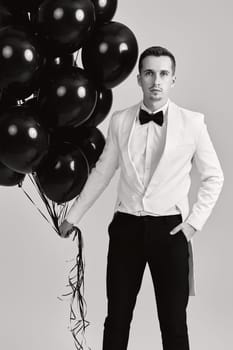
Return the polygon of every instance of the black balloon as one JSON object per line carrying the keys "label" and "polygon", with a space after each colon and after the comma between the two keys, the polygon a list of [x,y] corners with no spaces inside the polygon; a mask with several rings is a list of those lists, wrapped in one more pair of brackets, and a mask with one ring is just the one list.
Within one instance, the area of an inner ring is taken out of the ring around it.
{"label": "black balloon", "polygon": [[98,23],[102,23],[110,21],[113,17],[116,11],[118,1],[116,0],[92,0],[93,4],[94,2],[96,17],[96,22]]}
{"label": "black balloon", "polygon": [[5,27],[3,26],[14,25],[29,26],[29,22],[30,23],[28,14],[26,12],[16,11],[15,7],[11,9],[9,6],[8,1],[6,1],[6,4],[3,4],[2,0],[1,0],[0,5],[0,28]]}
{"label": "black balloon", "polygon": [[45,74],[45,68],[44,57],[41,56],[40,62],[38,63],[38,67],[34,74],[30,80],[25,82],[18,82],[16,81],[11,83],[4,89],[7,95],[14,99],[19,100],[23,100],[29,97],[33,94],[38,93],[42,79],[43,79],[43,74]]}
{"label": "black balloon", "polygon": [[0,161],[13,170],[20,173],[29,173],[35,170],[35,169],[46,154],[48,150],[49,140],[48,134],[38,121],[38,117],[33,108],[25,106],[19,106],[10,108],[2,113],[0,116]]}
{"label": "black balloon", "polygon": [[24,100],[28,98],[33,94],[38,92],[39,91],[42,71],[38,69],[33,78],[28,82],[14,82],[8,85],[8,87],[4,89],[7,95],[11,96],[13,99],[20,100]]}
{"label": "black balloon", "polygon": [[94,167],[102,152],[104,148],[105,144],[105,137],[99,129],[95,127],[82,126],[75,128],[65,128],[58,130],[52,135],[51,140],[52,143],[55,144],[62,140],[62,142],[72,145],[74,148],[78,147],[82,150],[85,155],[89,165],[90,170],[93,166]]}
{"label": "black balloon", "polygon": [[60,67],[70,67],[74,66],[74,58],[73,54],[67,54],[65,55],[64,55],[56,57],[51,56],[46,58],[46,62],[45,66],[48,71],[50,71],[54,69],[54,68],[56,69]]}
{"label": "black balloon", "polygon": [[98,83],[108,88],[112,88],[120,84],[125,79],[126,79],[136,64],[138,53],[138,47],[136,38],[132,31],[126,25],[116,22],[109,22],[96,28],[91,37],[84,45],[82,51],[82,62],[84,67],[95,80]]}
{"label": "black balloon", "polygon": [[9,25],[13,23],[13,15],[9,10],[7,7],[0,3],[0,28],[4,27],[5,26]]}
{"label": "black balloon", "polygon": [[88,177],[89,169],[87,161],[83,153],[80,149],[69,144],[61,144],[57,147],[52,147],[48,154],[37,170],[36,174],[42,190],[48,198],[59,204],[65,202],[69,201],[78,195],[81,191]]}
{"label": "black balloon", "polygon": [[55,74],[47,80],[44,81],[40,89],[39,100],[41,112],[41,121],[50,128],[54,129],[59,127],[76,126],[80,125],[88,119],[94,109],[96,103],[97,95],[96,87],[89,78],[84,70],[80,68],[74,67],[66,68],[57,70]]}
{"label": "black balloon", "polygon": [[37,82],[35,81],[33,81],[29,83],[13,83],[8,86],[9,87],[5,89],[7,94],[11,96],[12,96],[13,99],[19,100],[23,100],[29,97],[39,88]]}
{"label": "black balloon", "polygon": [[87,159],[90,169],[95,166],[95,165],[103,151],[105,144],[105,139],[103,135],[99,129],[95,127],[81,127],[80,130],[80,140],[79,144]]}
{"label": "black balloon", "polygon": [[89,35],[94,26],[95,20],[95,11],[94,6],[91,0],[74,0],[70,1],[64,0],[45,0],[41,5],[33,20],[38,32],[45,40],[44,44],[48,52],[55,56],[63,55],[65,53],[72,53],[80,48]]}
{"label": "black balloon", "polygon": [[0,75],[0,87],[6,87],[12,83],[18,83],[27,84],[34,78],[35,74],[39,68],[41,63],[41,59],[37,45],[33,37],[28,33],[21,29],[14,27],[5,27],[0,30]]}
{"label": "black balloon", "polygon": [[36,112],[38,109],[38,97],[32,96],[32,97],[26,100],[23,105],[27,106],[35,110]]}
{"label": "black balloon", "polygon": [[44,56],[40,54],[38,61],[38,65],[37,68],[34,73],[29,80],[25,81],[14,81],[12,82],[4,89],[7,95],[11,96],[14,99],[19,100],[23,100],[29,97],[33,94],[38,93],[39,87],[40,89],[41,82],[43,78],[43,74],[47,74],[45,72],[45,68],[46,60]]}
{"label": "black balloon", "polygon": [[45,86],[47,82],[48,81],[58,74],[63,69],[64,69],[75,66],[74,58],[73,54],[64,54],[63,56],[59,56],[55,57],[50,55],[44,55],[43,58],[43,62],[40,69],[38,74],[37,75],[37,79],[35,80],[39,89],[41,89],[41,87]]}
{"label": "black balloon", "polygon": [[94,110],[91,115],[88,119],[84,124],[84,126],[96,126],[100,124],[107,116],[110,111],[112,105],[113,97],[112,90],[103,87],[98,89],[97,93],[97,101]]}
{"label": "black balloon", "polygon": [[12,95],[7,92],[6,89],[2,89],[0,95],[1,95],[0,100],[0,119],[1,117],[1,113],[10,107],[15,106],[17,106],[17,99],[13,97],[12,96]]}
{"label": "black balloon", "polygon": [[14,11],[24,11],[26,12],[31,11],[34,9],[36,9],[43,0],[1,0],[2,2],[8,6]]}
{"label": "black balloon", "polygon": [[2,163],[0,161],[0,185],[5,186],[14,186],[22,183],[23,180],[25,176],[25,174],[19,173],[16,172],[6,166]]}

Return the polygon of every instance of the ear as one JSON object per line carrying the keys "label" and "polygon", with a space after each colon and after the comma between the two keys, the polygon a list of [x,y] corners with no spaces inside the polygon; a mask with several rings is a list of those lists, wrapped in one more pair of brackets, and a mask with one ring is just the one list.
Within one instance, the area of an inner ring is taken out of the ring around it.
{"label": "ear", "polygon": [[139,86],[141,87],[141,77],[139,73],[137,76],[137,81]]}
{"label": "ear", "polygon": [[172,78],[172,83],[171,87],[174,87],[175,85],[176,80],[176,76],[174,74]]}

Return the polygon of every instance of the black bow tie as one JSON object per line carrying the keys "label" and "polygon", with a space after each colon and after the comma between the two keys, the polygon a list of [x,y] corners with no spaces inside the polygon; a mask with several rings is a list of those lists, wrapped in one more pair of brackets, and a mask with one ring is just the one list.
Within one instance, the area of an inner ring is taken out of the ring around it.
{"label": "black bow tie", "polygon": [[142,109],[140,109],[139,114],[139,120],[141,124],[144,124],[150,122],[148,121],[153,121],[159,125],[162,126],[163,122],[163,112],[161,111],[158,112],[153,114],[146,111]]}

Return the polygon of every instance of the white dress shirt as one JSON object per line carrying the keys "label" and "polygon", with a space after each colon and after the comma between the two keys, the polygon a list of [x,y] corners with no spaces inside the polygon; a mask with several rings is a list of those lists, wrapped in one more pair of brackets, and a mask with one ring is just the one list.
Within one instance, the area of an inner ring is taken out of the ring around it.
{"label": "white dress shirt", "polygon": [[[134,165],[138,175],[145,188],[145,191],[149,183],[154,172],[158,165],[164,150],[166,138],[167,124],[167,115],[169,99],[166,104],[159,109],[154,112],[155,113],[163,110],[164,120],[163,125],[161,126],[152,121],[144,124],[140,124],[139,115],[135,115],[135,122],[134,122],[132,135],[129,146],[132,161]],[[133,212],[129,214],[144,216],[143,215],[159,216],[158,214],[151,212],[143,210]],[[175,205],[175,207],[170,208],[163,213],[163,215],[173,215],[181,213],[179,210]],[[123,203],[119,203],[117,210],[123,212],[128,212]],[[143,102],[141,104],[141,108],[151,114],[151,111],[147,108]],[[141,198],[139,203],[143,203],[142,198]]]}

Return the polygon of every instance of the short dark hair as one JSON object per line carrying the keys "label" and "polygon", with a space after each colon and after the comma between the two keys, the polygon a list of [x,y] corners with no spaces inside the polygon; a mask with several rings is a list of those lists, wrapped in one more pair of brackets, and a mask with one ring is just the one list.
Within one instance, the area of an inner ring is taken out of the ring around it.
{"label": "short dark hair", "polygon": [[147,57],[148,56],[154,56],[158,57],[163,56],[169,56],[172,62],[172,66],[173,74],[175,73],[176,67],[176,61],[174,56],[170,51],[165,48],[158,46],[148,47],[145,51],[144,50],[141,54],[139,58],[138,69],[139,69],[139,73],[141,72],[143,59]]}

